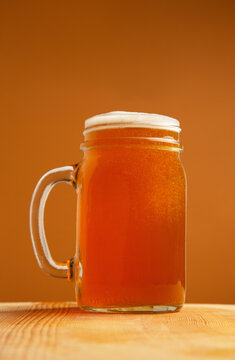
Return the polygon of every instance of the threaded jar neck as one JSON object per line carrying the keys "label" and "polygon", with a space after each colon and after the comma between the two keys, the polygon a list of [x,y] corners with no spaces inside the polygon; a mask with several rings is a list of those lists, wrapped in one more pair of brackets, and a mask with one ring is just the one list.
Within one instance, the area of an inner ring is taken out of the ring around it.
{"label": "threaded jar neck", "polygon": [[179,121],[175,119],[166,116],[154,114],[123,112],[112,112],[109,113],[98,115],[88,119],[85,121],[84,142],[81,146],[81,150],[87,150],[94,147],[115,146],[155,146],[159,148],[177,151],[182,149],[179,142],[179,134],[181,130],[179,126]]}

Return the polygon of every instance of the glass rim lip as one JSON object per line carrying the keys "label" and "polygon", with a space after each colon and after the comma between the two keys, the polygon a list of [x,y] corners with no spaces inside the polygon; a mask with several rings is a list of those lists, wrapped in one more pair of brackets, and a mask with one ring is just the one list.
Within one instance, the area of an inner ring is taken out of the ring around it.
{"label": "glass rim lip", "polygon": [[95,115],[85,120],[85,129],[83,133],[84,135],[91,131],[101,130],[114,128],[133,127],[151,128],[172,131],[179,133],[181,130],[179,121],[175,119],[168,116],[158,114],[148,113],[131,112],[123,111],[113,111],[107,113]]}

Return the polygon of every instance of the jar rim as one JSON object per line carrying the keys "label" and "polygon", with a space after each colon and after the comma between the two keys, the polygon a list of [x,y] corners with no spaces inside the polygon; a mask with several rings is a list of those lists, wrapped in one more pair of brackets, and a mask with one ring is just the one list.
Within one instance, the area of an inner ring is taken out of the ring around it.
{"label": "jar rim", "polygon": [[85,120],[85,127],[84,134],[91,131],[97,130],[101,130],[113,128],[131,127],[154,128],[173,131],[178,133],[181,131],[180,126],[180,122],[177,120],[168,116],[158,114],[150,113],[137,112],[119,111],[113,111],[93,116]]}

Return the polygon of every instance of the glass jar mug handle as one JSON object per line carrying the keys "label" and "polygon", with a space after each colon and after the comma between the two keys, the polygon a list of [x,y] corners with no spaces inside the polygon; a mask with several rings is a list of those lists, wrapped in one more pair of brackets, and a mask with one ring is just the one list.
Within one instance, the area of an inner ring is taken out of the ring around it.
{"label": "glass jar mug handle", "polygon": [[46,201],[50,192],[55,185],[59,183],[65,183],[70,185],[76,190],[77,186],[76,183],[76,179],[79,167],[77,163],[76,165],[62,167],[51,170],[44,174],[37,184],[32,197],[30,208],[30,231],[34,252],[39,265],[46,273],[54,277],[72,279],[73,273],[74,257],[64,262],[58,262],[52,258],[46,239],[44,225],[44,210]]}

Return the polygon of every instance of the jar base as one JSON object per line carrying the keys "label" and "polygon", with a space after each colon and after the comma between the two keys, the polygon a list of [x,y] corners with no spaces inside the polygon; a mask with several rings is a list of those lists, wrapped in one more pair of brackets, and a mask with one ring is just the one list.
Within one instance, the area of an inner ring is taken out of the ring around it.
{"label": "jar base", "polygon": [[149,306],[119,307],[110,307],[98,308],[86,306],[81,306],[81,308],[87,311],[103,313],[131,313],[135,314],[140,313],[166,313],[175,312],[179,311],[182,307],[184,305],[151,305],[153,306]]}

